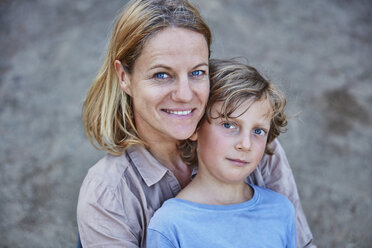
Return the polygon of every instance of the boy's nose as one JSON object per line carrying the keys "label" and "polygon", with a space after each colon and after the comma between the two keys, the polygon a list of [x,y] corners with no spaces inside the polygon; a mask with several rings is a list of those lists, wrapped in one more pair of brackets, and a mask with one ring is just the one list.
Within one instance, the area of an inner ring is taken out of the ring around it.
{"label": "boy's nose", "polygon": [[250,150],[252,145],[251,136],[249,135],[243,135],[239,141],[238,141],[236,145],[236,149],[242,151],[248,151]]}

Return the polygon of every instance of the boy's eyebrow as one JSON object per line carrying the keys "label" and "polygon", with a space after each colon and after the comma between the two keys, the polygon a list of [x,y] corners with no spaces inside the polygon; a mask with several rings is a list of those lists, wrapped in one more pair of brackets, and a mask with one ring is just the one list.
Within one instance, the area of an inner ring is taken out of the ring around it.
{"label": "boy's eyebrow", "polygon": [[269,124],[260,124],[257,126],[267,129],[269,129],[271,125],[270,126],[270,122]]}
{"label": "boy's eyebrow", "polygon": [[271,125],[271,121],[258,121],[256,125],[260,127],[262,127],[268,129],[269,129]]}

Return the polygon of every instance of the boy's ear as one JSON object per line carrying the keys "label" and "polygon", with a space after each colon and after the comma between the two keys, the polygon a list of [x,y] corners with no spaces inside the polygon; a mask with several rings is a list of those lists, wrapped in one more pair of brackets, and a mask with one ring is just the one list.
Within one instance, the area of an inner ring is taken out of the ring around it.
{"label": "boy's ear", "polygon": [[119,60],[115,60],[114,65],[115,69],[119,82],[120,86],[125,93],[131,96],[131,90],[129,76],[127,72],[125,70],[122,64]]}
{"label": "boy's ear", "polygon": [[189,139],[192,141],[197,141],[198,135],[197,136],[197,131],[195,131],[191,137]]}

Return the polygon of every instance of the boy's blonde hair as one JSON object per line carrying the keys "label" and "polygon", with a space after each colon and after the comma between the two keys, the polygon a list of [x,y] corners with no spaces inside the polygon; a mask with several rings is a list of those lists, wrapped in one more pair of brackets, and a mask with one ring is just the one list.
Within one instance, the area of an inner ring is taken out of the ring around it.
{"label": "boy's blonde hair", "polygon": [[129,96],[124,93],[119,84],[114,65],[114,60],[119,60],[122,64],[126,73],[131,73],[136,60],[140,55],[147,40],[151,39],[154,34],[168,27],[180,27],[195,31],[203,35],[207,42],[208,48],[210,51],[211,37],[211,33],[209,28],[196,8],[188,0],[132,0],[128,4],[117,20],[113,29],[106,56],[104,62],[89,91],[83,106],[82,116],[85,130],[90,140],[95,147],[99,147],[114,155],[119,155],[123,153],[128,146],[135,144],[145,144],[139,137],[133,118],[133,109],[132,102]]}
{"label": "boy's blonde hair", "polygon": [[[210,79],[211,83],[209,100],[206,107],[206,111],[197,128],[205,121],[209,121],[212,117],[212,107],[218,102],[223,102],[219,118],[235,118],[230,116],[241,104],[247,100],[259,101],[267,99],[270,103],[272,110],[271,114],[272,116],[265,151],[269,156],[273,154],[270,144],[279,134],[286,131],[287,120],[284,112],[284,108],[286,104],[286,100],[284,96],[273,84],[269,82],[254,68],[238,61],[234,59],[227,60],[211,59],[209,63],[210,69]],[[185,140],[178,145],[182,158],[187,165],[197,165],[197,156],[196,151],[197,141]]]}

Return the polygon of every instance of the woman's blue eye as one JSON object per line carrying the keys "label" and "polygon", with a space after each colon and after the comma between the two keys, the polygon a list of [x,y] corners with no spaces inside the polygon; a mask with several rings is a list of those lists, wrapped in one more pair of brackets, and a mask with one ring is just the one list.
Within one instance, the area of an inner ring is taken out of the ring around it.
{"label": "woman's blue eye", "polygon": [[165,73],[156,73],[155,76],[155,78],[162,79],[168,78],[169,76]]}
{"label": "woman's blue eye", "polygon": [[266,132],[262,129],[255,129],[254,132],[254,134],[262,136],[266,134]]}
{"label": "woman's blue eye", "polygon": [[191,72],[191,75],[194,76],[199,76],[203,75],[204,71],[200,70],[198,70]]}

